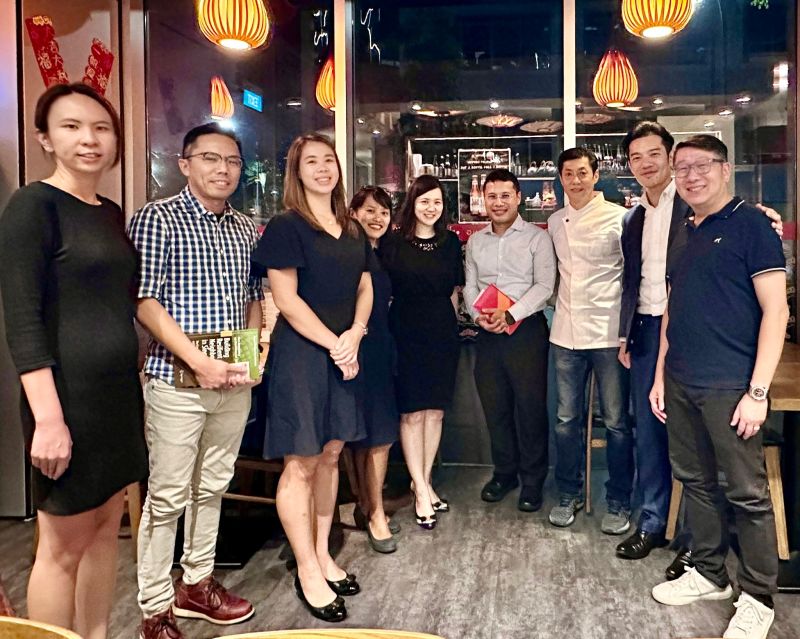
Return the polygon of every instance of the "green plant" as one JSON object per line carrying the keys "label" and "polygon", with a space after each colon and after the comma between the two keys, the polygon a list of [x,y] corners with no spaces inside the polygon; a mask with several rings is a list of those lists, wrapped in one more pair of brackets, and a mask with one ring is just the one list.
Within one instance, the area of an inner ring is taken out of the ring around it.
{"label": "green plant", "polygon": [[751,0],[751,1],[750,5],[760,9],[768,9],[769,7],[769,0]]}

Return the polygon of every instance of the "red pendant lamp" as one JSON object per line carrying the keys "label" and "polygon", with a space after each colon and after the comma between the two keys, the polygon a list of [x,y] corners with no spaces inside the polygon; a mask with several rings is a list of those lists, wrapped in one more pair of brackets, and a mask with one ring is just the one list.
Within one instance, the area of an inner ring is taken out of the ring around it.
{"label": "red pendant lamp", "polygon": [[211,80],[211,117],[218,120],[231,118],[234,113],[234,104],[230,93],[222,77],[218,76],[214,76]]}
{"label": "red pendant lamp", "polygon": [[597,103],[606,107],[618,107],[629,106],[638,98],[638,81],[630,61],[625,54],[615,49],[610,49],[602,58],[593,82],[593,94]]}
{"label": "red pendant lamp", "polygon": [[264,0],[197,0],[196,7],[198,26],[205,37],[215,44],[228,48],[242,50],[257,48],[265,44],[270,36],[270,16]]}
{"label": "red pendant lamp", "polygon": [[634,35],[645,38],[664,38],[680,31],[688,25],[693,13],[693,0],[622,0],[622,16],[626,29]]}
{"label": "red pendant lamp", "polygon": [[332,53],[326,61],[319,74],[316,85],[316,98],[321,107],[330,111],[335,111],[335,83],[334,60]]}

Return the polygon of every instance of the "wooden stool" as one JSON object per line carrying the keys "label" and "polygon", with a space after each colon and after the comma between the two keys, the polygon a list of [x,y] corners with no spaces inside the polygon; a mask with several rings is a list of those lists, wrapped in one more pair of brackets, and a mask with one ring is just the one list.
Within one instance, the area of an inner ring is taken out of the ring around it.
{"label": "wooden stool", "polygon": [[[780,447],[776,445],[764,445],[766,471],[771,501],[773,507],[776,533],[778,556],[780,560],[788,560],[790,556],[782,481],[780,470]],[[673,484],[666,531],[665,535],[667,540],[672,540],[675,536],[678,514],[683,493],[683,484],[673,478]]]}
{"label": "wooden stool", "polygon": [[82,639],[79,635],[69,630],[52,625],[40,622],[36,622],[26,619],[7,617],[0,617],[0,639]]}
{"label": "wooden stool", "polygon": [[591,474],[592,458],[592,449],[607,448],[607,443],[604,438],[593,438],[593,412],[595,381],[595,376],[593,370],[589,379],[589,394],[586,429],[586,450],[585,481],[585,510],[587,515],[592,515],[592,503]]}

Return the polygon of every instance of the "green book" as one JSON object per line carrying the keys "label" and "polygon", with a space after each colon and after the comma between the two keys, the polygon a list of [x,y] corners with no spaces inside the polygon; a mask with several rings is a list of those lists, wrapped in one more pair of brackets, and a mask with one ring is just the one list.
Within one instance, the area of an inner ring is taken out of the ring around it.
{"label": "green book", "polygon": [[[258,379],[259,373],[259,329],[252,328],[211,333],[193,334],[186,335],[196,348],[211,358],[232,363],[247,363],[249,370],[249,376],[252,381]],[[193,372],[185,362],[175,356],[174,363],[175,388],[196,388],[200,386]]]}

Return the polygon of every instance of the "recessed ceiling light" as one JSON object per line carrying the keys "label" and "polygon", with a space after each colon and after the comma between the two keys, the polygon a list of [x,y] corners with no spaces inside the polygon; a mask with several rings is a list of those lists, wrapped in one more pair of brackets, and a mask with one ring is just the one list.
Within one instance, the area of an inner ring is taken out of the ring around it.
{"label": "recessed ceiling light", "polygon": [[489,103],[489,107],[491,110],[495,110],[499,109],[500,105],[498,101],[496,100],[491,100]]}
{"label": "recessed ceiling light", "polygon": [[706,121],[703,126],[705,127],[703,128],[709,129],[713,128],[715,126],[715,122],[713,121]]}
{"label": "recessed ceiling light", "polygon": [[302,99],[300,98],[290,98],[286,100],[286,106],[290,108],[297,108],[302,107]]}
{"label": "recessed ceiling light", "polygon": [[377,128],[372,131],[373,135],[377,136],[380,135],[381,131]]}
{"label": "recessed ceiling light", "polygon": [[364,125],[366,121],[365,120],[365,119],[360,117],[358,118],[357,119],[357,123],[360,125]]}
{"label": "recessed ceiling light", "polygon": [[718,115],[724,117],[730,116],[733,114],[733,110],[729,107],[723,107],[718,111]]}
{"label": "recessed ceiling light", "polygon": [[658,106],[663,105],[664,101],[661,97],[656,97],[652,99],[652,104],[656,106]]}
{"label": "recessed ceiling light", "polygon": [[746,104],[750,102],[751,102],[752,98],[748,95],[742,95],[736,98],[736,102],[740,104]]}
{"label": "recessed ceiling light", "polygon": [[416,111],[421,111],[423,107],[421,103],[417,101],[413,101],[410,106],[411,110]]}

